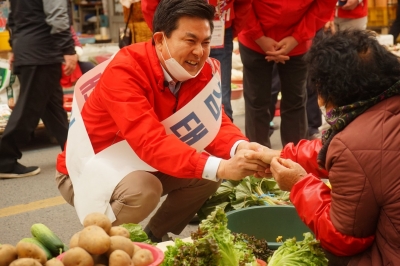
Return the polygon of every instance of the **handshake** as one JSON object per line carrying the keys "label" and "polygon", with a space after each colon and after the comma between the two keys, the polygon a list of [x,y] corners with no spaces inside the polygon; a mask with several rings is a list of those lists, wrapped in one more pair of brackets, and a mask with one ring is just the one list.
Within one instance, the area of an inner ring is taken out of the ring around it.
{"label": "handshake", "polygon": [[237,147],[235,155],[228,160],[222,160],[217,171],[217,177],[221,179],[234,180],[240,180],[247,176],[252,175],[259,178],[266,177],[274,177],[281,189],[286,191],[290,191],[294,184],[306,176],[307,172],[303,168],[303,167],[289,159],[280,158],[281,150],[274,150],[254,142],[247,142],[243,141]]}

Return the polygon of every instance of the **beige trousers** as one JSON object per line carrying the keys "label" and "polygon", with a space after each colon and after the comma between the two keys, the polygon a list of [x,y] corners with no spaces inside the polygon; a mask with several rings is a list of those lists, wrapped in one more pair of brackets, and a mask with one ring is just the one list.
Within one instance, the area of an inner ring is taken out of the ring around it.
{"label": "beige trousers", "polygon": [[[116,217],[113,225],[118,225],[124,223],[138,223],[142,221],[157,207],[161,196],[167,195],[166,199],[151,219],[148,225],[153,234],[157,237],[160,238],[167,233],[180,234],[185,227],[207,199],[218,189],[220,183],[202,179],[190,178],[177,178],[159,172],[151,173],[144,171],[136,171],[125,176],[115,188],[110,200],[111,207]],[[74,206],[74,195],[73,186],[69,176],[56,172],[56,181],[60,192],[63,197],[70,205]]]}

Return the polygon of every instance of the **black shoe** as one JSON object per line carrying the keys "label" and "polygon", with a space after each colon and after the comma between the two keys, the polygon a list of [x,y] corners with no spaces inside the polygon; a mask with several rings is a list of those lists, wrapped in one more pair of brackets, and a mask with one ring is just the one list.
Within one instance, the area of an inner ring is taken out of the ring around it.
{"label": "black shoe", "polygon": [[154,236],[152,232],[148,226],[146,226],[143,230],[147,235],[149,240],[150,240],[155,243],[158,243],[168,241],[173,239],[167,235],[169,234],[165,234],[162,238],[157,238],[159,237]]}
{"label": "black shoe", "polygon": [[199,224],[200,222],[200,220],[197,214],[193,216],[193,217],[189,222],[189,224]]}
{"label": "black shoe", "polygon": [[13,170],[13,171],[6,173],[0,173],[0,178],[16,178],[32,176],[37,174],[40,173],[40,168],[36,166],[25,167],[25,166],[17,162]]}

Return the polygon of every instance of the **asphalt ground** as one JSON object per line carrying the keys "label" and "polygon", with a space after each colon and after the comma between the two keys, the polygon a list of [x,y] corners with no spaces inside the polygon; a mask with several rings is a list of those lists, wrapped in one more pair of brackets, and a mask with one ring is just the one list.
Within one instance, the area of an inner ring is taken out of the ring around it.
{"label": "asphalt ground", "polygon": [[[56,156],[60,151],[60,147],[52,142],[45,129],[38,129],[33,139],[29,145],[23,149],[23,156],[20,162],[25,165],[38,165],[41,169],[41,173],[35,176],[15,179],[0,179],[0,243],[16,245],[22,238],[31,237],[30,229],[32,224],[37,223],[42,223],[46,225],[59,236],[64,243],[68,243],[72,235],[82,229],[74,208],[67,204],[60,195],[55,183],[55,168]],[[234,108],[234,122],[244,133],[244,116],[242,112],[236,112]],[[188,225],[180,235],[169,235],[173,238],[177,237],[184,238],[190,236],[191,232],[196,230],[197,225]],[[281,148],[279,128],[273,134],[271,138],[272,147],[277,149]],[[147,223],[151,215],[140,224],[144,227]],[[280,117],[275,117],[274,121],[278,126],[280,122]],[[242,99],[238,99],[235,104],[243,105]],[[160,204],[164,201],[162,197]]]}

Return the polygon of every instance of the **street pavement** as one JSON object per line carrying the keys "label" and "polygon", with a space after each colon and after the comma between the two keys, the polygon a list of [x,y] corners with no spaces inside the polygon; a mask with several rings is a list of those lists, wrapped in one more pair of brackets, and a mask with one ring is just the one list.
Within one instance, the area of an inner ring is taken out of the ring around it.
{"label": "street pavement", "polygon": [[[74,233],[79,231],[83,228],[77,217],[75,210],[62,199],[56,186],[55,179],[55,167],[56,157],[60,150],[59,146],[51,142],[49,137],[45,129],[38,129],[35,133],[35,137],[28,146],[23,151],[23,156],[20,162],[25,165],[36,165],[41,167],[41,174],[35,176],[16,179],[0,179],[0,243],[16,245],[21,238],[31,237],[30,228],[33,223],[42,223],[46,225],[58,235],[63,242],[68,244],[71,237]],[[234,122],[244,133],[244,116],[241,107],[239,112],[234,110]],[[171,238],[180,237],[182,238],[190,236],[191,232],[196,230],[197,225],[188,225],[181,234],[177,236],[170,234]],[[272,147],[276,149],[281,149],[279,129],[274,132],[271,138]],[[242,100],[236,100],[236,110],[239,103],[240,107],[243,103]],[[147,223],[150,217],[140,223],[144,227]],[[275,117],[274,122],[279,125],[280,117]],[[164,201],[162,197],[160,204]]]}

